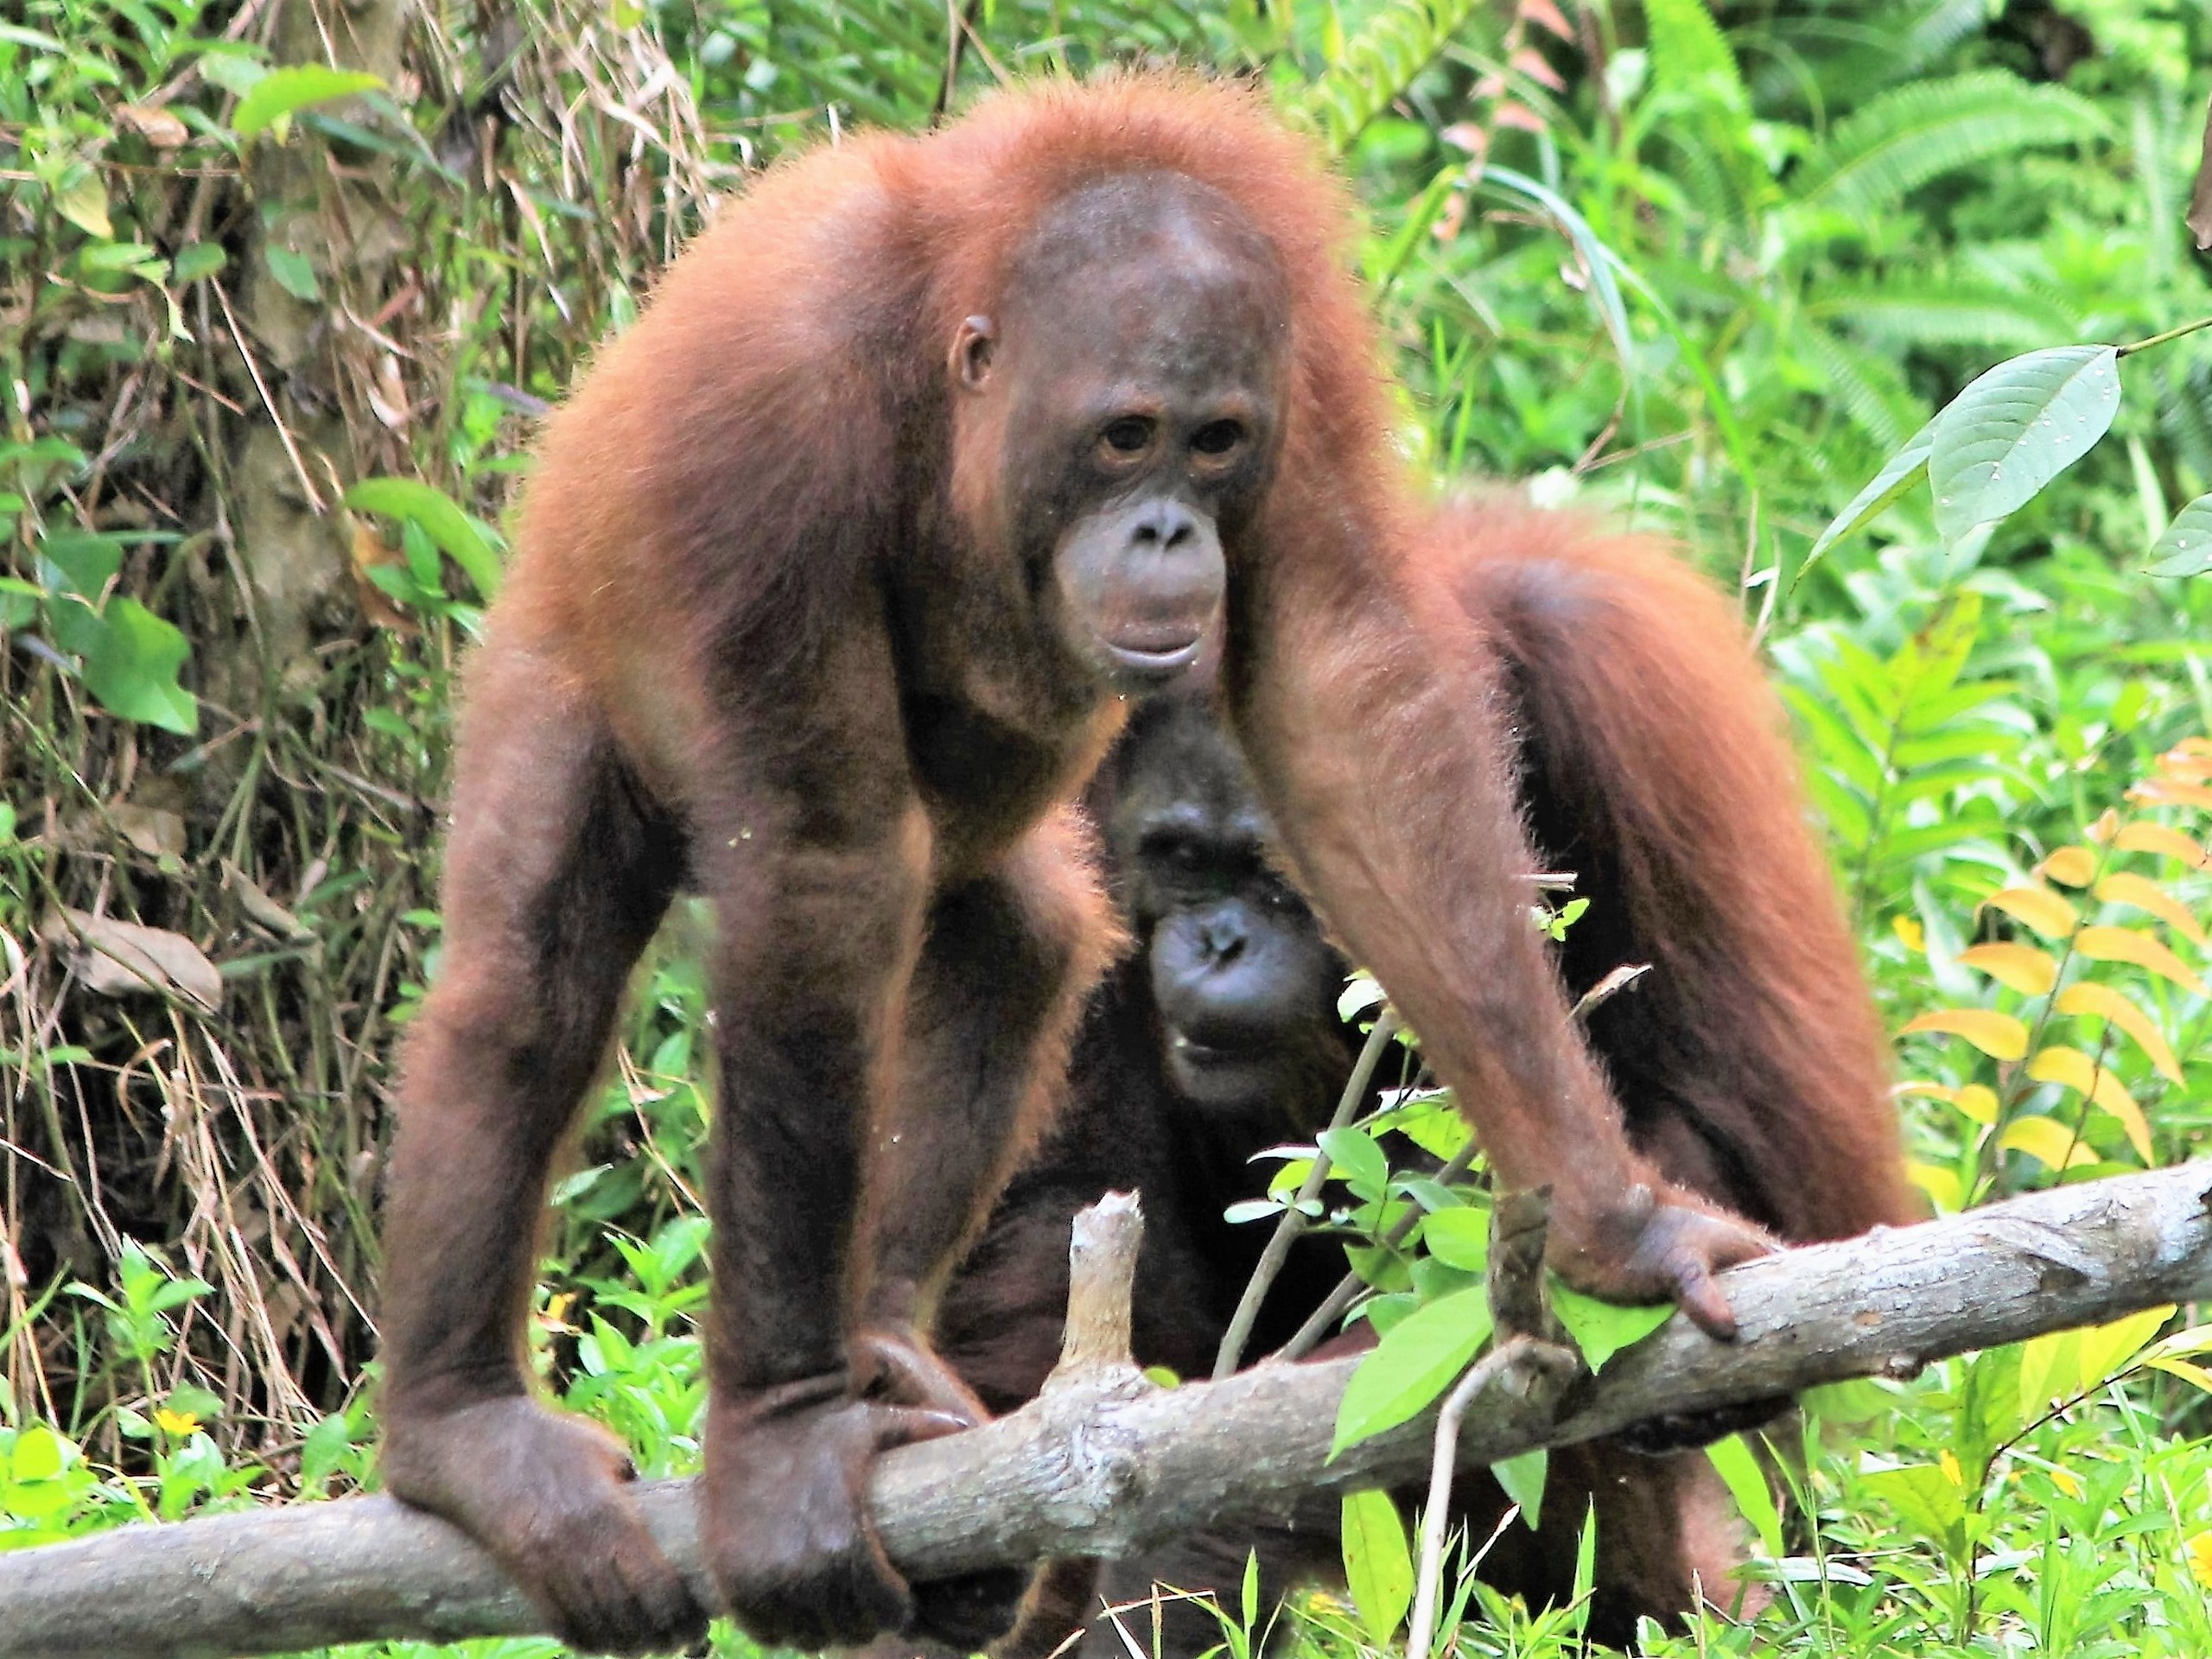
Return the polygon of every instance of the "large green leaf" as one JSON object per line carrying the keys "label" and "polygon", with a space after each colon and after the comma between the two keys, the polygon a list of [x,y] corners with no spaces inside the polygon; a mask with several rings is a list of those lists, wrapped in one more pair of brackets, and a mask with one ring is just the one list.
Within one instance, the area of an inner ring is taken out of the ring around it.
{"label": "large green leaf", "polygon": [[1490,1335],[1492,1322],[1484,1287],[1477,1285],[1446,1296],[1417,1310],[1392,1328],[1359,1365],[1340,1403],[1332,1454],[1411,1418],[1443,1395]]}
{"label": "large green leaf", "polygon": [[98,626],[81,634],[84,683],[103,707],[119,716],[187,735],[195,734],[198,725],[196,699],[178,683],[177,673],[189,655],[189,646],[182,632],[131,598],[118,595],[110,600],[97,617]]}
{"label": "large green leaf", "polygon": [[1362,1621],[1376,1643],[1387,1645],[1411,1605],[1414,1585],[1414,1568],[1404,1523],[1390,1495],[1379,1490],[1345,1494],[1341,1505],[1340,1540],[1348,1586]]}
{"label": "large green leaf", "polygon": [[2107,431],[2120,405],[2117,350],[2110,346],[2082,345],[2037,351],[1998,365],[1975,380],[1935,418],[1929,462],[1938,528],[1947,542],[2018,509],[2088,450]]}
{"label": "large green leaf", "polygon": [[1798,570],[1799,576],[1838,542],[1872,522],[1910,489],[1923,470],[1929,459],[1936,422],[1932,420],[1922,427],[1835,518],[1812,545]]}
{"label": "large green leaf", "polygon": [[234,109],[232,128],[242,138],[249,138],[311,105],[381,88],[385,85],[378,76],[363,72],[339,70],[326,66],[308,64],[278,68],[257,79]]}
{"label": "large green leaf", "polygon": [[1742,1434],[1728,1436],[1707,1448],[1707,1456],[1736,1500],[1739,1510],[1752,1527],[1769,1556],[1778,1559],[1787,1553],[1780,1516],[1764,1471]]}
{"label": "large green leaf", "polygon": [[2199,496],[2184,505],[2150,551],[2152,562],[2147,573],[2157,577],[2190,577],[2212,569],[2212,493]]}
{"label": "large green leaf", "polygon": [[1509,1498],[1520,1507],[1522,1522],[1533,1531],[1541,1525],[1541,1505],[1548,1472],[1548,1449],[1539,1447],[1491,1465],[1491,1473]]}
{"label": "large green leaf", "polygon": [[347,506],[415,522],[468,576],[481,597],[487,601],[497,594],[500,573],[498,554],[489,531],[444,493],[419,480],[385,477],[359,480],[347,491],[343,499]]}
{"label": "large green leaf", "polygon": [[1643,1339],[1668,1321],[1674,1311],[1672,1304],[1627,1306],[1606,1302],[1573,1289],[1554,1276],[1549,1287],[1553,1310],[1576,1344],[1591,1371],[1597,1374],[1615,1354]]}

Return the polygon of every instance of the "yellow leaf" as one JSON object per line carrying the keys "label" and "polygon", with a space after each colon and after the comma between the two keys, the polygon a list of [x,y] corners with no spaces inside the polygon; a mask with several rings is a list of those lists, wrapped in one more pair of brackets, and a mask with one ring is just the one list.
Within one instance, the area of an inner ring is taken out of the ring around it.
{"label": "yellow leaf", "polygon": [[1896,1098],[1926,1097],[1955,1103],[1957,1091],[1954,1087],[1923,1079],[1913,1079],[1901,1082],[1892,1086],[1891,1092]]}
{"label": "yellow leaf", "polygon": [[2056,982],[2056,962],[2046,951],[2035,946],[2016,943],[1996,943],[1974,945],[1961,951],[1957,960],[1984,973],[2010,988],[2031,996],[2047,994]]}
{"label": "yellow leaf", "polygon": [[2078,1479],[2069,1471],[2060,1467],[2054,1466],[2046,1471],[2055,1487],[2069,1498],[2079,1499],[2082,1495],[2083,1490]]}
{"label": "yellow leaf", "polygon": [[2212,1530],[2191,1536],[2186,1546],[2186,1554],[2190,1573],[2202,1587],[2212,1592]]}
{"label": "yellow leaf", "polygon": [[2063,937],[2071,932],[2077,923],[2077,913],[2070,903],[2050,889],[2037,887],[2023,887],[2003,889],[1983,901],[1985,906],[1998,909],[2018,919],[2045,937]]}
{"label": "yellow leaf", "polygon": [[2085,837],[2101,846],[2111,842],[2120,823],[2120,817],[2116,810],[2108,808],[2084,830]]}
{"label": "yellow leaf", "polygon": [[1939,1454],[1938,1465],[1946,1478],[1955,1486],[1963,1487],[1963,1471],[1959,1460],[1951,1450],[1946,1448]]}
{"label": "yellow leaf", "polygon": [[2212,787],[2161,777],[2145,779],[2126,790],[2127,798],[2143,804],[2179,805],[2212,811]]}
{"label": "yellow leaf", "polygon": [[2200,946],[2208,943],[2205,930],[2191,912],[2163,887],[2140,875],[2117,872],[2101,880],[2095,887],[2095,897],[2107,901],[2131,906],[2155,915]]}
{"label": "yellow leaf", "polygon": [[1936,1166],[1915,1162],[1908,1166],[1908,1177],[1928,1198],[1941,1213],[1955,1213],[1964,1206],[1964,1193],[1961,1182],[1955,1171]]}
{"label": "yellow leaf", "polygon": [[1977,1048],[1999,1060],[2018,1060],[2027,1052],[2028,1028],[2017,1018],[1987,1009],[1938,1009],[1916,1017],[1902,1027],[1900,1034],[1937,1033],[1963,1037]]}
{"label": "yellow leaf", "polygon": [[2088,849],[2079,846],[2066,846],[2055,850],[2036,867],[2036,873],[2067,886],[2076,887],[2087,887],[2094,880],[2098,863],[2097,856]]}
{"label": "yellow leaf", "polygon": [[2150,822],[2135,822],[2120,830],[2115,840],[2116,848],[2124,851],[2152,853],[2172,858],[2192,868],[2200,868],[2212,862],[2212,853],[2190,837],[2167,826]]}
{"label": "yellow leaf", "polygon": [[2206,1392],[2212,1393],[2212,1372],[2187,1360],[2167,1356],[2155,1356],[2145,1362],[2148,1367],[2185,1380]]}
{"label": "yellow leaf", "polygon": [[1901,913],[1893,918],[1892,924],[1893,931],[1908,950],[1916,954],[1924,954],[1925,949],[1924,928],[1917,918]]}
{"label": "yellow leaf", "polygon": [[2173,1083],[2183,1082],[2175,1053],[2149,1014],[2107,985],[2081,980],[2060,993],[2053,1003],[2054,1011],[2069,1016],[2094,1016],[2103,1018],[2129,1035],[2141,1046],[2157,1070]]}
{"label": "yellow leaf", "polygon": [[1896,1098],[1919,1097],[1936,1099],[1955,1106],[1973,1121],[1988,1126],[1995,1123],[1999,1104],[1993,1090],[1975,1083],[1955,1088],[1927,1080],[1912,1080],[1895,1084],[1891,1092]]}
{"label": "yellow leaf", "polygon": [[113,233],[104,184],[97,171],[88,169],[77,181],[57,193],[54,205],[62,217],[95,238],[110,239]]}
{"label": "yellow leaf", "polygon": [[2212,1324],[2201,1324],[2188,1327],[2161,1338],[2155,1345],[2153,1352],[2168,1357],[2202,1354],[2212,1351]]}
{"label": "yellow leaf", "polygon": [[2076,950],[2091,960],[2126,962],[2145,968],[2199,996],[2212,995],[2212,990],[2164,944],[2145,932],[2115,926],[2093,926],[2082,929],[2075,942]]}
{"label": "yellow leaf", "polygon": [[2130,1142],[2146,1165],[2154,1162],[2149,1125],[2138,1104],[2116,1077],[2081,1050],[2063,1046],[2054,1046],[2041,1050],[2026,1064],[2027,1075],[2037,1081],[2058,1084],[2081,1093],[2121,1123]]}
{"label": "yellow leaf", "polygon": [[2157,766],[2161,774],[2198,781],[2212,779],[2212,745],[2207,745],[2202,739],[2186,739],[2158,758]]}
{"label": "yellow leaf", "polygon": [[2097,1159],[2093,1150],[2082,1143],[2073,1131],[2049,1116],[2022,1116],[2008,1124],[1998,1141],[2004,1149],[2025,1153],[2054,1169],[2094,1162]]}

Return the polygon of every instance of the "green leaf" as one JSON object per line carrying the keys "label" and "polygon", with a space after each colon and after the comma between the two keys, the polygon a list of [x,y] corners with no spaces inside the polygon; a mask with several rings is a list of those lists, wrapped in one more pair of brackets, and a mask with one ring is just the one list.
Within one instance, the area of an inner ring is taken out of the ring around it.
{"label": "green leaf", "polygon": [[210,42],[200,58],[197,70],[201,78],[241,98],[250,93],[255,86],[271,73],[269,67],[257,59],[257,48],[226,41]]}
{"label": "green leaf", "polygon": [[1665,1324],[1675,1310],[1671,1304],[1631,1306],[1607,1303],[1573,1289],[1554,1275],[1549,1282],[1552,1308],[1575,1342],[1592,1373],[1598,1374],[1615,1354],[1643,1339]]}
{"label": "green leaf", "polygon": [[67,591],[96,601],[121,566],[128,537],[120,533],[83,531],[61,531],[47,533],[38,543],[37,553],[60,573]]}
{"label": "green leaf", "polygon": [[1931,418],[1894,454],[1820,535],[1804,557],[1796,574],[1801,576],[1835,543],[1868,524],[1910,490],[1917,480],[1929,459],[1936,422]]}
{"label": "green leaf", "polygon": [[1929,464],[1939,531],[1949,543],[1981,524],[2002,518],[2025,504],[2102,437],[2117,413],[2120,394],[2115,347],[2085,344],[2032,353],[1998,365],[1971,383],[1935,420]]}
{"label": "green leaf", "polygon": [[1370,1199],[1381,1196],[1389,1180],[1388,1159],[1373,1138],[1360,1129],[1346,1128],[1322,1131],[1317,1140],[1321,1150],[1330,1158],[1333,1169],[1361,1198]]}
{"label": "green leaf", "polygon": [[1966,1496],[1962,1484],[1936,1465],[1920,1465],[1866,1473],[1860,1478],[1861,1484],[1885,1501],[1900,1516],[1932,1540],[1942,1544],[1949,1530],[1963,1517]]}
{"label": "green leaf", "polygon": [[178,251],[173,265],[173,277],[181,286],[222,271],[227,262],[226,251],[218,244],[207,242],[192,243]]}
{"label": "green leaf", "polygon": [[118,716],[189,736],[198,728],[196,699],[176,682],[178,671],[189,655],[189,646],[182,632],[130,597],[117,596],[99,612],[98,633],[83,651],[83,682],[102,706]]}
{"label": "green leaf", "polygon": [[337,70],[323,65],[289,66],[271,71],[256,79],[236,107],[232,118],[232,130],[242,138],[249,138],[313,105],[383,88],[381,78],[364,72]]}
{"label": "green leaf", "polygon": [[302,302],[313,302],[320,298],[319,283],[311,262],[303,255],[272,242],[265,245],[263,250],[265,263],[280,286]]}
{"label": "green leaf", "polygon": [[1485,1209],[1465,1207],[1434,1212],[1423,1220],[1421,1238],[1431,1256],[1450,1267],[1475,1274],[1486,1272],[1491,1213]]}
{"label": "green leaf", "polygon": [[319,1491],[321,1484],[338,1471],[350,1449],[351,1443],[346,1421],[342,1414],[324,1416],[305,1437],[301,1448],[300,1479],[303,1486]]}
{"label": "green leaf", "polygon": [[2148,574],[2155,577],[2187,577],[2200,575],[2212,569],[2212,493],[2199,496],[2184,505],[2152,549]]}
{"label": "green leaf", "polygon": [[67,1455],[64,1443],[52,1428],[36,1422],[18,1435],[11,1455],[11,1475],[16,1482],[35,1482],[50,1480],[60,1476],[66,1465]]}
{"label": "green leaf", "polygon": [[100,182],[100,175],[88,167],[76,180],[54,193],[54,211],[87,235],[105,238],[115,235],[115,224],[107,217],[107,187]]}
{"label": "green leaf", "polygon": [[1331,1454],[1412,1418],[1446,1392],[1491,1333],[1491,1321],[1485,1287],[1477,1285],[1421,1307],[1391,1327],[1357,1370],[1340,1404]]}
{"label": "green leaf", "polygon": [[359,481],[346,493],[344,504],[356,510],[381,513],[416,524],[464,571],[485,601],[495,597],[499,584],[500,569],[495,544],[488,531],[444,493],[418,480],[397,478],[375,478]]}
{"label": "green leaf", "polygon": [[1787,1554],[1779,1513],[1764,1472],[1744,1436],[1736,1433],[1706,1447],[1708,1458],[1729,1489],[1745,1520],[1751,1525],[1768,1556],[1777,1560]]}
{"label": "green leaf", "polygon": [[1542,1500],[1548,1478],[1548,1449],[1541,1447],[1492,1465],[1491,1472],[1510,1500],[1520,1506],[1522,1522],[1532,1531],[1540,1527]]}
{"label": "green leaf", "polygon": [[1348,1586],[1363,1624],[1376,1643],[1387,1646],[1411,1605],[1415,1580],[1406,1529],[1393,1498],[1386,1491],[1370,1491],[1345,1494],[1341,1503],[1341,1547]]}

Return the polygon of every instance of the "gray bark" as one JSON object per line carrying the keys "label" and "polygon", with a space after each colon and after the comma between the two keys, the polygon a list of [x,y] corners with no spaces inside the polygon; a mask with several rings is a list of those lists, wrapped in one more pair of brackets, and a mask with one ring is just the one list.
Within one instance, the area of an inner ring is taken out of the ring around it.
{"label": "gray bark", "polygon": [[[1588,1439],[1657,1413],[1714,1407],[1859,1375],[1908,1375],[1929,1360],[2212,1294],[2212,1164],[2196,1164],[2041,1193],[1958,1217],[1776,1255],[1726,1275],[1742,1332],[1732,1344],[1712,1342],[1680,1319],[1562,1395],[1528,1364],[1500,1363],[1468,1411],[1459,1443],[1462,1464],[1487,1464],[1534,1447]],[[887,1454],[874,1474],[870,1497],[887,1551],[910,1576],[929,1578],[1052,1555],[1125,1556],[1202,1523],[1280,1512],[1298,1493],[1418,1481],[1428,1461],[1433,1415],[1327,1459],[1336,1404],[1357,1361],[1260,1365],[1222,1382],[1158,1389],[1102,1348],[1118,1348],[1136,1225],[1133,1210],[1093,1217],[1101,1237],[1077,1238],[1075,1336],[1047,1393],[1028,1408],[979,1430]],[[446,1524],[373,1497],[121,1530],[70,1544],[0,1557],[0,1659],[92,1654],[117,1658],[258,1653],[382,1637],[447,1639],[536,1630],[532,1611],[478,1549]],[[700,1561],[688,1482],[644,1487],[639,1499],[664,1548],[696,1578]]]}

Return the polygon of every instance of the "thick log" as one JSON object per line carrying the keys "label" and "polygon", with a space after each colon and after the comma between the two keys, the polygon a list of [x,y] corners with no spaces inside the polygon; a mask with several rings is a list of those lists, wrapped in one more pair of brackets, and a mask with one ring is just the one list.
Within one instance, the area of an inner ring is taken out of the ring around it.
{"label": "thick log", "polygon": [[[1462,1463],[1478,1464],[1602,1434],[1651,1414],[1720,1406],[1859,1375],[1909,1375],[1929,1360],[2212,1294],[2212,1163],[2066,1187],[1946,1220],[1768,1257],[1725,1276],[1741,1328],[1736,1343],[1713,1343],[1679,1318],[1564,1396],[1510,1363],[1496,1366],[1459,1434]],[[1192,1526],[1279,1512],[1300,1492],[1417,1482],[1427,1467],[1433,1419],[1423,1418],[1328,1460],[1331,1424],[1354,1361],[1257,1366],[1222,1382],[1160,1389],[1100,1351],[1127,1327],[1111,1290],[1124,1297],[1138,1223],[1132,1205],[1089,1217],[1077,1246],[1078,1333],[1048,1393],[1027,1408],[978,1430],[887,1455],[874,1475],[870,1497],[888,1554],[919,1579],[1055,1555],[1123,1556]],[[264,1653],[348,1641],[521,1634],[538,1628],[529,1607],[474,1546],[445,1524],[373,1497],[118,1530],[79,1542],[0,1556],[0,1659],[97,1655],[113,1659]],[[670,1555],[697,1577],[699,1558],[689,1484],[671,1481],[640,1491],[651,1526]]]}

